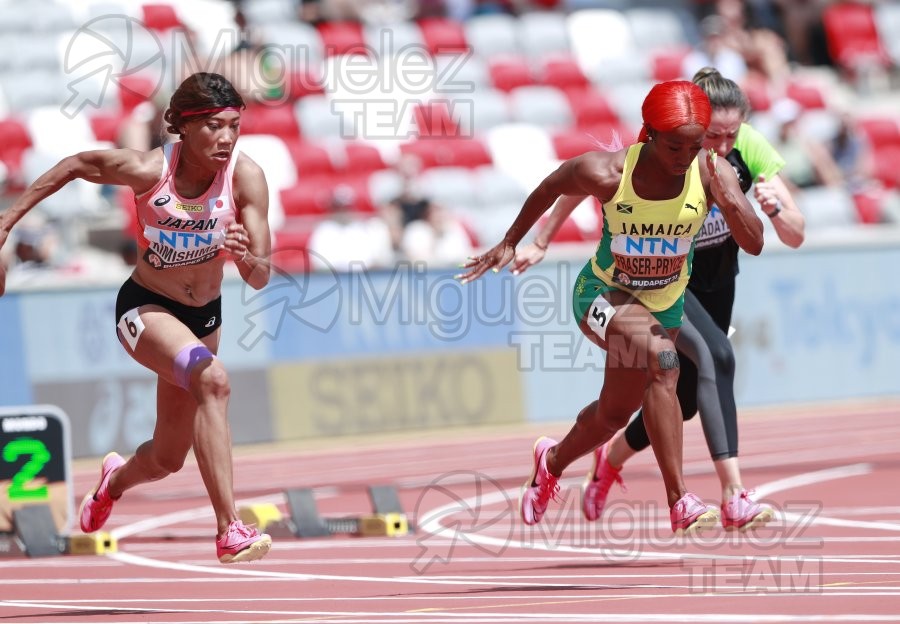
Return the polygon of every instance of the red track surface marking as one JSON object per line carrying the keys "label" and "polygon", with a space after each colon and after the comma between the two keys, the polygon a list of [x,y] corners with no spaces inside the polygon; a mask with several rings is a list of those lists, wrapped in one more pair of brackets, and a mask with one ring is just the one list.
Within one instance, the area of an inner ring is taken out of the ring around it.
{"label": "red track surface marking", "polygon": [[[269,557],[253,565],[221,566],[214,558],[212,518],[196,467],[129,493],[117,506],[108,528],[119,536],[119,553],[103,557],[64,557],[45,559],[0,559],[0,622],[78,623],[395,622],[900,622],[900,499],[892,495],[900,478],[896,448],[900,435],[900,405],[882,403],[743,415],[742,464],[745,481],[780,511],[777,523],[745,536],[717,530],[697,539],[684,540],[671,537],[658,472],[649,453],[639,456],[626,468],[627,494],[615,488],[603,520],[591,525],[580,518],[578,485],[589,464],[583,459],[565,475],[562,503],[552,506],[541,526],[526,528],[518,519],[517,492],[529,469],[531,443],[539,431],[446,433],[374,444],[370,442],[314,451],[270,450],[238,453],[235,470],[238,500],[282,502],[285,487],[314,487],[323,515],[357,514],[367,510],[366,483],[395,483],[418,532],[402,538],[277,540]],[[685,459],[689,487],[713,504],[719,492],[698,424],[686,426]],[[97,467],[85,464],[75,476],[79,496],[93,485]],[[566,424],[551,424],[539,433],[563,433]]]}

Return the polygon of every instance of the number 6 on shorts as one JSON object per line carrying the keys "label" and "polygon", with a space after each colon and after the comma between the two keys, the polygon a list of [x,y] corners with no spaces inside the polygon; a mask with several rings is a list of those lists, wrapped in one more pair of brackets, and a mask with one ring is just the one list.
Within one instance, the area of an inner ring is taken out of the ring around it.
{"label": "number 6 on shorts", "polygon": [[610,321],[617,310],[600,294],[591,304],[588,310],[586,318],[588,325],[592,330],[601,340],[606,341],[606,334]]}

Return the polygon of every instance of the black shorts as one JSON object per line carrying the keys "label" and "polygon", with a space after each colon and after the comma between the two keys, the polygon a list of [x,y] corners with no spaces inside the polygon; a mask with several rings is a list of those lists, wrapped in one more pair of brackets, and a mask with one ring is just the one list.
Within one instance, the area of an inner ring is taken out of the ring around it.
{"label": "black shorts", "polygon": [[116,323],[120,320],[125,313],[135,308],[148,304],[157,305],[172,313],[175,317],[189,328],[196,337],[202,338],[213,333],[222,323],[221,296],[203,306],[197,307],[188,306],[145,288],[130,278],[123,285],[119,291],[116,303]]}

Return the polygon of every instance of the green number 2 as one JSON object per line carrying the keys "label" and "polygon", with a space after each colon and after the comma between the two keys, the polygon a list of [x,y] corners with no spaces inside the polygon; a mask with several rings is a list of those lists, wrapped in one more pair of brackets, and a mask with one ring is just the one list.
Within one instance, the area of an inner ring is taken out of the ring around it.
{"label": "green number 2", "polygon": [[33,487],[29,488],[28,484],[36,477],[47,462],[51,459],[51,455],[44,443],[38,440],[30,438],[20,438],[8,443],[3,449],[3,460],[10,463],[23,455],[30,455],[30,458],[12,478],[12,482],[8,489],[8,496],[10,501],[19,501],[46,500],[48,496],[48,486]]}

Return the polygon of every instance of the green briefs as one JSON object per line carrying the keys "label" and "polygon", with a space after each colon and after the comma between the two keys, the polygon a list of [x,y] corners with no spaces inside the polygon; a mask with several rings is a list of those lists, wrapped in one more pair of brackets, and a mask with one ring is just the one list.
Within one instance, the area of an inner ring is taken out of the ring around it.
{"label": "green briefs", "polygon": [[[604,293],[622,290],[616,287],[608,285],[602,281],[594,274],[590,259],[581,271],[576,280],[573,292],[573,311],[577,322],[580,323],[587,313],[588,309],[596,298]],[[657,312],[650,312],[664,328],[669,329],[679,328],[682,324],[684,301],[684,294],[682,293],[677,302],[667,309]]]}

